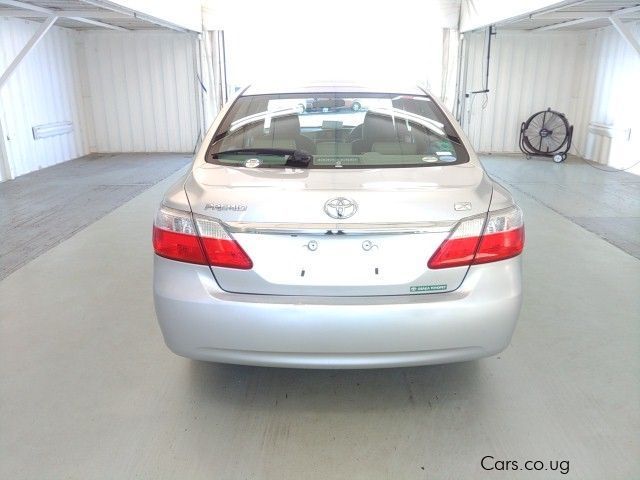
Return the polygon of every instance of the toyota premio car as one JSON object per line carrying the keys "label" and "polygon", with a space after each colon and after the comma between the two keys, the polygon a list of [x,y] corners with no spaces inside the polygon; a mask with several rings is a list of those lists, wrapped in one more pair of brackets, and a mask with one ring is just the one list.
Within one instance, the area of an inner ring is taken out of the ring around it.
{"label": "toyota premio car", "polygon": [[[458,124],[435,97],[418,88],[381,90],[354,86],[324,84],[276,90],[249,86],[223,108],[204,140],[188,173],[166,193],[153,224],[155,309],[165,341],[172,352],[194,359],[237,364],[315,368],[363,368],[408,366],[469,360],[496,354],[508,346],[521,308],[521,254],[524,242],[523,215],[509,193],[487,175]],[[357,100],[361,108],[320,114],[298,108],[309,98],[324,98],[343,105]]]}

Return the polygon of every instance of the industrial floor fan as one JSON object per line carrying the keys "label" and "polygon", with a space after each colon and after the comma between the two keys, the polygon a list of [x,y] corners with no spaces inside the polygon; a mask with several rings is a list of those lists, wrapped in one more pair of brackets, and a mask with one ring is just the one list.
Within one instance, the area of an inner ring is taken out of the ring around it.
{"label": "industrial floor fan", "polygon": [[520,139],[520,148],[523,153],[528,156],[543,156],[552,157],[555,163],[559,163],[563,161],[567,158],[567,154],[571,146],[573,129],[564,114],[548,109],[534,114],[526,121],[521,124]]}

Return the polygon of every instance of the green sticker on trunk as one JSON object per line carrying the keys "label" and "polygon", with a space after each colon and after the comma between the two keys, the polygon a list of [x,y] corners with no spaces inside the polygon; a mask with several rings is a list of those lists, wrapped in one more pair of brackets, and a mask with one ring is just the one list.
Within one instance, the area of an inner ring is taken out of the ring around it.
{"label": "green sticker on trunk", "polygon": [[447,285],[445,284],[438,284],[436,285],[431,285],[411,286],[410,289],[410,293],[418,293],[438,291],[446,291],[447,289]]}

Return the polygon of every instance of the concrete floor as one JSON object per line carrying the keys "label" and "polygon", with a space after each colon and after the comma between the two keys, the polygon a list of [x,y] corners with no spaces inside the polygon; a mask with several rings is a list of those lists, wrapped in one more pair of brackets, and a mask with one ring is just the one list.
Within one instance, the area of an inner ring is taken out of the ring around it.
{"label": "concrete floor", "polygon": [[[520,159],[495,158],[485,161],[494,174],[515,182],[514,192],[526,215],[525,296],[521,318],[510,348],[501,355],[476,362],[417,368],[365,371],[314,371],[228,366],[195,362],[172,355],[164,346],[154,316],[151,294],[150,221],[162,193],[174,178],[163,181],[51,249],[0,281],[0,478],[15,479],[200,479],[361,479],[565,478],[609,480],[640,478],[640,295],[640,261],[546,206],[509,176],[526,168],[538,175],[558,175],[557,166],[549,162],[534,167]],[[482,471],[479,461],[488,454],[500,460],[570,461],[570,474]],[[566,177],[575,178],[568,163]]]}
{"label": "concrete floor", "polygon": [[13,181],[0,183],[0,230],[3,234],[0,244],[0,280],[30,261],[129,200],[190,162],[192,155],[176,154],[119,154],[115,155],[93,154],[22,176]]}
{"label": "concrete floor", "polygon": [[626,172],[610,169],[602,165],[571,156],[562,164],[554,164],[549,158],[535,157],[521,161],[512,161],[522,156],[494,156],[486,155],[482,157],[486,168],[500,181],[529,196],[588,230],[640,259],[640,176]]}

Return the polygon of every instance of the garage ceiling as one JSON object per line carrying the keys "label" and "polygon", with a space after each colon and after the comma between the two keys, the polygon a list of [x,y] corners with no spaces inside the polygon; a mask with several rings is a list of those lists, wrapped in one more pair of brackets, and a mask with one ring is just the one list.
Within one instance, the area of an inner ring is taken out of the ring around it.
{"label": "garage ceiling", "polygon": [[623,23],[640,19],[640,0],[600,0],[598,1],[579,1],[560,7],[551,8],[522,17],[513,18],[496,24],[501,29],[535,31],[570,30],[585,30],[606,27],[612,25],[608,17],[617,16]]}
{"label": "garage ceiling", "polygon": [[170,23],[103,0],[42,0],[32,1],[0,0],[0,17],[20,18],[40,22],[51,16],[57,16],[56,25],[77,30],[85,30],[106,29],[123,31],[136,30],[145,30],[163,28],[180,31],[187,31],[181,27]]}

